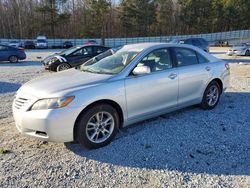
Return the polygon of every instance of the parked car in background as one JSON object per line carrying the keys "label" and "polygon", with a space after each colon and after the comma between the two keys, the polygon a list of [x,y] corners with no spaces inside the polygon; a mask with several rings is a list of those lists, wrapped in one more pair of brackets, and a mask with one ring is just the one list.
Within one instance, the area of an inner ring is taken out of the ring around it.
{"label": "parked car in background", "polygon": [[48,48],[48,44],[46,40],[42,39],[38,39],[36,42],[36,48],[41,49],[47,49]]}
{"label": "parked car in background", "polygon": [[201,38],[187,38],[189,39],[180,40],[180,43],[183,44],[187,44],[195,46],[199,48],[200,48],[206,52],[209,52],[209,44],[205,39]]}
{"label": "parked car in background", "polygon": [[93,40],[89,40],[84,44],[98,44],[97,41]]}
{"label": "parked car in background", "polygon": [[69,48],[73,47],[73,43],[70,41],[65,41],[63,44],[63,48]]}
{"label": "parked car in background", "polygon": [[82,62],[82,64],[75,68],[79,69],[81,68],[86,64],[88,65],[96,63],[101,60],[116,53],[120,48],[120,47],[116,48],[113,48],[106,51],[92,58],[85,62]]}
{"label": "parked car in background", "polygon": [[60,71],[68,69],[74,67],[78,66],[95,56],[108,50],[110,48],[99,45],[80,45],[82,46],[78,46],[70,48],[61,52],[62,53],[55,54],[44,59],[42,62],[45,67],[46,70],[55,71]]}
{"label": "parked car in background", "polygon": [[228,47],[229,46],[229,42],[227,41],[223,41],[219,40],[221,41],[216,41],[214,44],[214,46],[219,47]]}
{"label": "parked car in background", "polygon": [[24,48],[27,49],[35,49],[35,45],[34,41],[25,41],[24,44]]}
{"label": "parked car in background", "polygon": [[18,41],[11,41],[11,43],[10,41],[8,45],[14,47],[22,47],[22,43]]}
{"label": "parked car in background", "polygon": [[26,55],[24,51],[25,50],[21,48],[11,47],[13,46],[4,45],[0,44],[0,61],[9,61],[11,63],[16,63],[20,60],[22,60],[26,59]]}
{"label": "parked car in background", "polygon": [[228,49],[227,54],[228,55],[230,56],[235,55],[243,56],[244,55],[246,56],[250,56],[250,43],[242,43],[240,44],[234,45],[233,47]]}
{"label": "parked car in background", "polygon": [[36,48],[40,49],[44,49],[48,48],[48,46],[47,37],[45,36],[38,36],[36,39]]}
{"label": "parked car in background", "polygon": [[223,92],[228,86],[230,73],[228,64],[224,61],[216,58],[208,53],[205,52],[199,48],[189,45],[157,43],[141,43],[143,44],[126,45],[115,53],[94,63],[85,64],[79,69],[72,69],[44,77],[38,78],[25,84],[18,90],[13,103],[13,113],[17,129],[23,134],[29,136],[48,141],[66,142],[77,141],[86,147],[92,149],[102,147],[110,143],[114,138],[120,128],[134,123],[192,105],[199,104],[203,109],[210,110],[216,107]]}

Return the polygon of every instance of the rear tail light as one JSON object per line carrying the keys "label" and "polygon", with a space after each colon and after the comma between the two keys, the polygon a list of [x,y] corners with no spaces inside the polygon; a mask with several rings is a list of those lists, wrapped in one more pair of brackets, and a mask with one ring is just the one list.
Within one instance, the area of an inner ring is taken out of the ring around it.
{"label": "rear tail light", "polygon": [[225,63],[225,68],[228,70],[230,70],[230,65],[227,63]]}

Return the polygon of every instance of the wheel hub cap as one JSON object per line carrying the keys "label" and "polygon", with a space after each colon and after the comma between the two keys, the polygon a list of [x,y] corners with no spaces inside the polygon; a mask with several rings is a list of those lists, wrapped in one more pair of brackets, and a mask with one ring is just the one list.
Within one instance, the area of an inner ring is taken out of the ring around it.
{"label": "wheel hub cap", "polygon": [[214,86],[211,86],[209,90],[208,91],[206,99],[207,97],[207,103],[209,106],[213,106],[217,103],[219,96],[219,91],[218,87]]}
{"label": "wheel hub cap", "polygon": [[87,124],[86,129],[86,134],[88,139],[92,142],[97,143],[101,143],[107,140],[111,135],[114,129],[114,120],[113,116],[109,113],[107,112],[98,112],[90,118]]}

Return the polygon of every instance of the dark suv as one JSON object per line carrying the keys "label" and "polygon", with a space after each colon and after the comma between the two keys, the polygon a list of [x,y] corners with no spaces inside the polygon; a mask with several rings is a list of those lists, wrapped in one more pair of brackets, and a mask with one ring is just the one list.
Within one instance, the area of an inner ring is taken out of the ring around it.
{"label": "dark suv", "polygon": [[187,38],[189,39],[181,40],[180,39],[180,43],[192,45],[200,48],[207,52],[209,52],[209,44],[205,39],[201,38]]}
{"label": "dark suv", "polygon": [[81,45],[83,46],[78,46],[70,48],[59,53],[49,56],[42,61],[43,65],[44,65],[46,70],[56,71],[60,71],[68,69],[74,67],[76,67],[82,64],[91,58],[96,56],[106,51],[111,48],[99,45]]}

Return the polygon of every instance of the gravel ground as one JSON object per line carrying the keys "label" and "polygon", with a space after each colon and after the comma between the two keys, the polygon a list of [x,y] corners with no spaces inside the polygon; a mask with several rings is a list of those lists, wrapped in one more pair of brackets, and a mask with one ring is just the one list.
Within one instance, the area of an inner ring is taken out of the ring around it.
{"label": "gravel ground", "polygon": [[[52,74],[44,71],[39,62],[30,62],[38,56],[46,55],[32,51],[28,53],[28,61],[20,64],[0,64],[0,147],[8,151],[4,154],[0,149],[0,187],[240,187],[250,187],[250,69],[250,65],[240,64],[231,64],[231,86],[222,97],[218,107],[211,111],[204,111],[197,107],[191,107],[142,122],[121,130],[116,139],[109,146],[96,150],[86,150],[76,143],[49,143],[21,136],[15,128],[11,111],[11,104],[16,90],[24,83],[31,79],[41,75]],[[214,55],[224,55],[217,51],[213,51]],[[245,58],[240,58],[239,61],[249,61]],[[228,62],[235,62],[231,58]]]}

